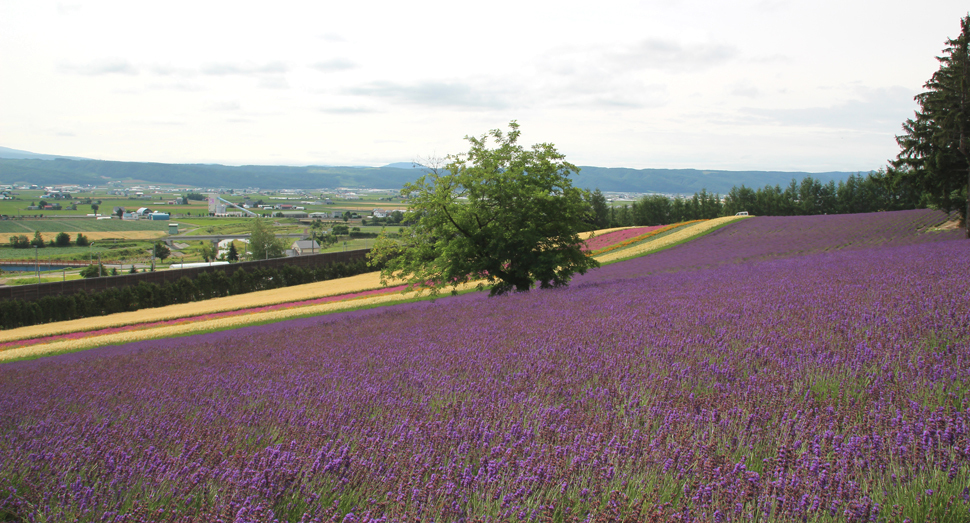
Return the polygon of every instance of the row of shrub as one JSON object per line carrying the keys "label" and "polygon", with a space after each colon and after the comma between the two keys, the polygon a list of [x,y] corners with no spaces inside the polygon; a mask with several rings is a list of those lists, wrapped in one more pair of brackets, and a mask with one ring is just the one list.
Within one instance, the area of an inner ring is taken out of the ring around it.
{"label": "row of shrub", "polygon": [[[33,239],[28,239],[27,235],[16,235],[9,238],[10,243],[13,248],[25,249],[34,246],[40,248],[49,247],[67,247],[71,246],[71,240],[69,235],[65,232],[61,232],[53,239],[49,243],[45,243],[44,239],[39,231],[35,231]],[[89,240],[82,233],[78,233],[75,244],[80,247],[89,245]]]}
{"label": "row of shrub", "polygon": [[196,301],[263,290],[290,286],[356,275],[373,270],[367,266],[365,259],[355,261],[334,263],[310,267],[291,266],[256,268],[249,271],[240,268],[230,275],[221,270],[203,272],[192,279],[183,277],[176,281],[161,284],[142,282],[135,286],[112,288],[97,292],[89,293],[82,291],[72,295],[47,296],[35,301],[17,299],[0,301],[0,328],[8,329],[38,324],[68,320]]}

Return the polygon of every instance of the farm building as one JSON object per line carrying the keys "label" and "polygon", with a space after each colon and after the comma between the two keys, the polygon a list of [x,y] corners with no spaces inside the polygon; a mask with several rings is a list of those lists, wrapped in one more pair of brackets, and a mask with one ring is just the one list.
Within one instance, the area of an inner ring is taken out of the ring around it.
{"label": "farm building", "polygon": [[300,240],[294,242],[291,246],[291,250],[297,255],[304,255],[319,252],[321,246],[314,240]]}

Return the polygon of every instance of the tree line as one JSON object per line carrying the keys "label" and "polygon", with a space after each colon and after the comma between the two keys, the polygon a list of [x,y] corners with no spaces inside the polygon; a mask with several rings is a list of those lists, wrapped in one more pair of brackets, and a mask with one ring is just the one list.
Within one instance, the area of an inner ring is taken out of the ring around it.
{"label": "tree line", "polygon": [[799,182],[793,179],[787,187],[766,185],[762,188],[734,187],[722,198],[719,194],[709,193],[703,189],[690,197],[656,195],[647,195],[629,204],[611,206],[599,189],[590,194],[591,219],[590,226],[594,228],[633,226],[649,226],[734,215],[739,212],[746,212],[752,215],[779,216],[862,213],[870,212],[924,208],[932,202],[928,194],[906,181],[881,170],[862,175],[851,175],[844,181],[823,183],[809,175]]}
{"label": "tree line", "polygon": [[112,288],[90,293],[83,291],[74,294],[47,296],[35,301],[16,299],[0,301],[0,326],[4,329],[82,318],[209,299],[351,276],[370,271],[364,259],[353,261],[341,262],[309,267],[286,265],[279,267],[259,267],[251,270],[239,269],[230,275],[220,270],[204,272],[193,278],[183,277],[176,281],[158,284],[143,281],[134,286]]}
{"label": "tree line", "polygon": [[[9,238],[10,245],[14,248],[23,249],[35,246],[39,248],[49,247],[67,247],[71,246],[71,238],[66,232],[59,232],[55,238],[46,243],[39,231],[35,231],[33,239],[28,239],[27,235],[16,235]],[[75,242],[75,246],[86,246],[90,244],[89,240],[82,233],[78,233]]]}

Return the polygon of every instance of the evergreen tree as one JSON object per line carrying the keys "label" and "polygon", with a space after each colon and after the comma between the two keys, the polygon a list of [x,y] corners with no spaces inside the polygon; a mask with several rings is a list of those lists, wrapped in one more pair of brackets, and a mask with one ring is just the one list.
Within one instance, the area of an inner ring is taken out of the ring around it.
{"label": "evergreen tree", "polygon": [[608,203],[605,197],[598,187],[590,196],[590,202],[592,209],[592,224],[595,229],[604,229],[608,227],[610,220]]}
{"label": "evergreen tree", "polygon": [[230,262],[238,261],[239,257],[237,250],[236,250],[234,242],[230,242],[230,247],[227,254],[227,257]]}
{"label": "evergreen tree", "polygon": [[961,34],[955,39],[948,39],[942,56],[937,57],[941,67],[924,85],[925,91],[915,97],[919,107],[914,116],[903,124],[904,134],[896,137],[901,151],[892,165],[892,175],[897,178],[909,178],[928,195],[931,203],[945,211],[958,210],[970,239],[970,222],[966,219],[970,213],[970,106],[970,14],[961,20]]}
{"label": "evergreen tree", "polygon": [[46,245],[40,231],[35,231],[34,236],[30,243],[32,245],[39,248],[44,248]]}

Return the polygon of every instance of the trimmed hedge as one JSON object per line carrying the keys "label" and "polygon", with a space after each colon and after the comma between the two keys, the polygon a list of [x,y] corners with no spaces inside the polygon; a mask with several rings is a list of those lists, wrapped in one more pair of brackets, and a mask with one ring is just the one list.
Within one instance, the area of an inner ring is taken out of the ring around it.
{"label": "trimmed hedge", "polygon": [[35,301],[17,299],[0,301],[0,328],[8,329],[38,324],[83,318],[202,300],[346,277],[373,271],[364,259],[353,261],[306,267],[287,265],[280,267],[258,267],[249,272],[243,269],[238,270],[228,276],[222,271],[204,272],[192,279],[184,277],[172,282],[161,284],[142,282],[135,286],[112,288],[89,294],[84,291],[71,295],[59,295],[47,296]]}

